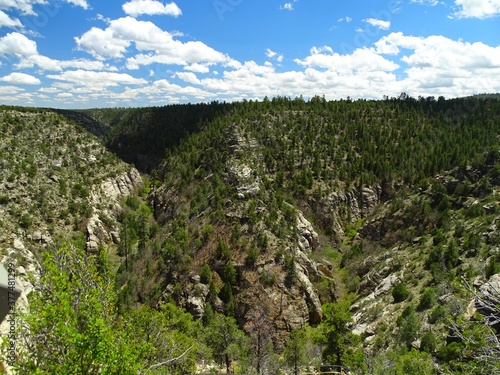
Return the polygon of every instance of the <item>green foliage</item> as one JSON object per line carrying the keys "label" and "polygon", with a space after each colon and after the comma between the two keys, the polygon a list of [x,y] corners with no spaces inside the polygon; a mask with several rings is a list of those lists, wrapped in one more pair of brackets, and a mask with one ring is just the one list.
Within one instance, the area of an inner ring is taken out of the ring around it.
{"label": "green foliage", "polygon": [[[167,369],[169,374],[183,374],[195,372],[198,355],[204,349],[199,343],[202,328],[199,321],[195,321],[192,315],[170,303],[165,303],[157,310],[144,305],[127,316],[129,323],[127,327],[129,335],[138,343],[143,345],[141,354],[148,358],[149,367],[168,361],[165,365],[157,366],[164,374]],[[180,358],[174,362],[174,358]]]}
{"label": "green foliage", "polygon": [[436,303],[437,299],[435,290],[432,288],[426,288],[422,294],[420,298],[418,306],[417,305],[417,310],[420,311],[426,310],[436,305]]}
{"label": "green foliage", "polygon": [[299,375],[299,368],[303,365],[307,364],[308,360],[306,350],[306,338],[307,340],[305,329],[301,329],[299,330],[294,330],[290,333],[290,337],[286,342],[283,355],[286,364],[292,368],[294,375]]}
{"label": "green foliage", "polygon": [[287,278],[291,281],[296,279],[297,273],[294,255],[289,253],[290,252],[286,252],[284,255],[284,268],[287,274]]}
{"label": "green foliage", "polygon": [[227,260],[231,258],[231,251],[229,247],[226,243],[222,242],[219,242],[216,249],[215,255],[216,259],[225,260]]}
{"label": "green foliage", "polygon": [[458,359],[461,357],[463,348],[463,344],[457,342],[453,342],[449,344],[440,349],[439,355],[441,359],[447,362],[450,362]]}
{"label": "green foliage", "polygon": [[33,219],[28,213],[25,213],[21,215],[19,223],[21,227],[27,229],[32,225]]}
{"label": "green foliage", "polygon": [[429,318],[429,322],[432,324],[441,321],[445,318],[447,313],[445,308],[443,306],[439,305],[435,307],[430,314]]}
{"label": "green foliage", "polygon": [[264,286],[269,287],[275,284],[276,278],[275,274],[270,270],[264,268],[260,274],[260,281]]}
{"label": "green foliage", "polygon": [[495,274],[500,273],[500,254],[496,254],[488,259],[488,261],[486,265],[485,276],[488,278]]}
{"label": "green foliage", "polygon": [[407,288],[405,284],[401,283],[397,283],[393,288],[392,291],[392,295],[395,303],[401,302],[405,300],[409,297],[411,293],[410,292]]}
{"label": "green foliage", "polygon": [[200,232],[202,237],[203,242],[206,242],[210,236],[213,232],[214,229],[212,225],[207,225],[203,226]]}
{"label": "green foliage", "polygon": [[397,319],[397,324],[399,328],[398,338],[399,342],[400,342],[408,347],[411,347],[411,343],[418,338],[421,328],[421,324],[420,319],[412,306],[408,306]]}
{"label": "green foliage", "polygon": [[238,328],[235,318],[225,316],[217,313],[214,317],[204,329],[203,340],[210,349],[213,357],[217,363],[226,367],[226,372],[231,373],[233,361],[240,359],[245,358],[247,350],[247,339],[243,331]]}
{"label": "green foliage", "polygon": [[251,266],[253,266],[257,260],[260,254],[259,250],[254,244],[247,249],[247,254],[246,263]]}
{"label": "green foliage", "polygon": [[47,253],[44,263],[45,270],[39,283],[41,294],[32,293],[30,300],[30,314],[24,317],[21,327],[23,336],[31,340],[30,347],[20,353],[17,365],[19,374],[118,374],[136,374],[141,365],[138,351],[128,344],[129,337],[121,322],[117,318],[115,304],[115,295],[111,278],[107,270],[99,272],[95,261],[81,253],[78,249],[66,247],[58,250],[54,253]]}
{"label": "green foliage", "polygon": [[432,361],[431,356],[425,352],[423,353],[413,349],[407,353],[402,355],[397,359],[395,369],[395,375],[431,375],[436,373]]}
{"label": "green foliage", "polygon": [[352,369],[364,368],[364,354],[360,347],[360,338],[352,333],[348,325],[352,320],[351,314],[349,310],[349,304],[346,300],[338,303],[331,303],[323,305],[323,319],[320,327],[321,337],[321,341],[323,345],[323,358],[326,363],[335,364],[336,366],[345,367]]}
{"label": "green foliage", "polygon": [[208,284],[211,282],[212,278],[210,266],[208,264],[204,264],[201,268],[199,272],[200,280],[200,282],[204,284]]}
{"label": "green foliage", "polygon": [[227,284],[232,286],[236,285],[237,279],[238,278],[237,271],[232,261],[227,261],[225,266],[224,268],[223,279]]}
{"label": "green foliage", "polygon": [[133,195],[129,196],[125,199],[125,204],[134,211],[138,209],[141,203],[138,197]]}
{"label": "green foliage", "polygon": [[433,332],[429,331],[425,333],[424,333],[421,338],[420,349],[422,351],[430,354],[434,353],[437,347],[437,341],[435,336]]}
{"label": "green foliage", "polygon": [[455,240],[452,239],[448,244],[445,251],[443,255],[443,260],[445,264],[448,269],[451,269],[459,265],[459,249],[458,245]]}

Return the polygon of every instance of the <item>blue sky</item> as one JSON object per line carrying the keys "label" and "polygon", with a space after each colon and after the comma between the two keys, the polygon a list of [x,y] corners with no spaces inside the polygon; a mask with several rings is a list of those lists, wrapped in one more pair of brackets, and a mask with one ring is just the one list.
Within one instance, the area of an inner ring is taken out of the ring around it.
{"label": "blue sky", "polygon": [[320,94],[328,99],[353,98],[381,99],[383,95],[396,96],[403,91],[413,96],[438,96],[453,97],[489,92],[500,92],[500,0],[356,0],[344,1],[322,0],[127,0],[0,0],[0,104],[69,108],[154,106],[176,103],[250,99],[260,99],[277,95],[310,97]]}

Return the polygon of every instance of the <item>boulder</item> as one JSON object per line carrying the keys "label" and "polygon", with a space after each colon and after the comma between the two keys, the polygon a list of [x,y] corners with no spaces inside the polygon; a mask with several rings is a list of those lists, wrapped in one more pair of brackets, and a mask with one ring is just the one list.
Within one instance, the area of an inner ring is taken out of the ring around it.
{"label": "boulder", "polygon": [[42,240],[42,235],[41,231],[36,230],[38,231],[33,232],[32,236],[32,240],[38,242]]}
{"label": "boulder", "polygon": [[205,308],[205,303],[204,298],[197,296],[189,296],[187,300],[187,308],[190,313],[197,319],[201,319],[203,317]]}
{"label": "boulder", "polygon": [[382,280],[375,290],[374,295],[377,296],[389,292],[396,283],[399,282],[399,277],[393,274],[391,274]]}
{"label": "boulder", "polygon": [[13,246],[15,250],[22,251],[26,250],[26,249],[23,243],[20,239],[16,237],[13,241]]}
{"label": "boulder", "polygon": [[99,245],[97,242],[93,241],[88,241],[86,244],[86,250],[91,253],[98,253],[99,251]]}

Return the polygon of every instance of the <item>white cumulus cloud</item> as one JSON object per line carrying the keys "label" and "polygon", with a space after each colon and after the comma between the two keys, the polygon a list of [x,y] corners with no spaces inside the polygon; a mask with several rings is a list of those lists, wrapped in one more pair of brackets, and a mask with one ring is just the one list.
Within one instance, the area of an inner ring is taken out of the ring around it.
{"label": "white cumulus cloud", "polygon": [[12,28],[21,27],[22,27],[20,20],[16,18],[12,18],[4,12],[5,11],[0,10],[0,27],[4,26]]}
{"label": "white cumulus cloud", "polygon": [[0,0],[0,9],[5,10],[10,9],[14,9],[19,11],[25,15],[34,15],[36,14],[33,9],[33,5],[38,4],[46,4],[49,2],[46,0]]}
{"label": "white cumulus cloud", "polygon": [[411,3],[415,3],[424,5],[435,6],[439,4],[439,0],[411,0]]}
{"label": "white cumulus cloud", "polygon": [[37,78],[31,75],[23,73],[15,72],[0,78],[0,81],[7,82],[11,84],[18,85],[37,85],[41,84],[41,81]]}
{"label": "white cumulus cloud", "polygon": [[364,19],[363,21],[373,26],[383,30],[387,30],[389,29],[391,24],[390,21],[386,21],[373,18],[366,18],[368,19]]}
{"label": "white cumulus cloud", "polygon": [[132,0],[122,5],[122,8],[126,14],[131,16],[136,17],[143,14],[152,15],[170,15],[176,17],[182,15],[182,12],[175,2],[168,3],[164,5],[159,1],[153,0]]}
{"label": "white cumulus cloud", "polygon": [[455,0],[455,4],[459,9],[454,15],[455,17],[460,18],[477,18],[482,19],[497,16],[500,14],[500,0]]}
{"label": "white cumulus cloud", "polygon": [[132,17],[124,17],[110,22],[107,28],[103,30],[95,27],[75,39],[79,49],[88,52],[96,58],[102,60],[110,58],[124,58],[129,47],[134,43],[136,50],[141,52],[127,58],[126,65],[127,69],[137,69],[141,66],[147,66],[155,63],[173,65],[190,66],[194,69],[200,68],[200,64],[206,66],[219,63],[231,63],[227,55],[217,51],[200,41],[193,41],[183,42],[174,38],[175,35],[161,29],[149,21],[140,21]]}
{"label": "white cumulus cloud", "polygon": [[29,56],[38,54],[36,42],[32,41],[24,35],[17,32],[7,33],[4,37],[0,38],[0,54],[13,54],[19,56]]}
{"label": "white cumulus cloud", "polygon": [[284,57],[283,55],[276,52],[268,48],[266,50],[266,56],[270,59],[276,60],[279,64],[280,63],[283,61]]}
{"label": "white cumulus cloud", "polygon": [[93,90],[98,90],[109,87],[115,87],[121,85],[142,85],[147,83],[147,81],[141,78],[135,78],[130,75],[125,73],[88,71],[86,70],[79,69],[78,70],[66,71],[57,75],[47,75],[47,78],[55,80],[73,83],[80,86],[92,87]]}
{"label": "white cumulus cloud", "polygon": [[66,0],[68,4],[69,3],[78,6],[79,6],[86,10],[90,9],[90,7],[87,1],[88,0]]}

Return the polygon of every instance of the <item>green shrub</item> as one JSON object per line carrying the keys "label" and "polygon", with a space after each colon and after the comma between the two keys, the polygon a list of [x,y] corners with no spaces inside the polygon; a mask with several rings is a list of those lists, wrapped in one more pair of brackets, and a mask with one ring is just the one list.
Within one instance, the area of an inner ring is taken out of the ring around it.
{"label": "green shrub", "polygon": [[138,197],[134,196],[128,196],[125,201],[125,204],[131,208],[131,209],[136,210],[138,209],[140,205],[140,201]]}
{"label": "green shrub", "polygon": [[231,251],[228,245],[222,242],[219,242],[216,249],[215,255],[216,259],[223,260],[225,259],[226,260],[231,258]]}
{"label": "green shrub", "polygon": [[487,278],[490,278],[491,276],[500,272],[500,264],[499,259],[500,261],[500,255],[497,255],[490,258],[487,263],[485,273]]}
{"label": "green shrub", "polygon": [[450,361],[459,359],[461,357],[463,346],[464,345],[456,342],[453,342],[448,345],[442,348],[439,352],[439,356],[443,361],[450,362]]}
{"label": "green shrub", "polygon": [[434,308],[430,314],[429,319],[429,323],[433,324],[439,321],[443,320],[446,315],[446,310],[443,306],[439,305],[435,308]]}
{"label": "green shrub", "polygon": [[20,225],[21,227],[26,229],[30,227],[32,223],[33,219],[32,218],[29,214],[26,213],[22,215],[20,219]]}
{"label": "green shrub", "polygon": [[256,246],[252,245],[247,250],[247,255],[246,262],[249,266],[253,266],[257,260],[260,254],[259,250]]}
{"label": "green shrub", "polygon": [[200,282],[204,284],[209,284],[212,278],[211,271],[210,267],[206,264],[204,264],[201,268],[199,274],[200,278]]}
{"label": "green shrub", "polygon": [[435,370],[433,365],[431,356],[426,353],[421,353],[414,349],[407,353],[397,357],[395,367],[395,372],[387,372],[389,373],[393,373],[397,375],[426,375],[435,374]]}
{"label": "green shrub", "polygon": [[398,318],[397,320],[397,324],[399,327],[399,334],[398,338],[400,342],[410,348],[412,342],[417,339],[421,328],[421,322],[414,309],[413,306],[408,306]]}
{"label": "green shrub", "polygon": [[403,283],[397,283],[399,284],[395,285],[392,291],[392,295],[394,299],[394,302],[397,303],[401,302],[405,300],[409,297],[411,293]]}
{"label": "green shrub", "polygon": [[432,354],[436,349],[437,344],[436,341],[435,335],[431,332],[429,331],[424,334],[421,339],[420,350],[427,353]]}
{"label": "green shrub", "polygon": [[437,300],[436,294],[433,288],[427,288],[423,293],[420,298],[420,300],[417,309],[420,311],[426,310],[430,308],[434,305],[436,304]]}
{"label": "green shrub", "polygon": [[276,278],[273,272],[269,270],[264,269],[260,275],[260,279],[261,283],[265,286],[270,286],[274,285]]}

